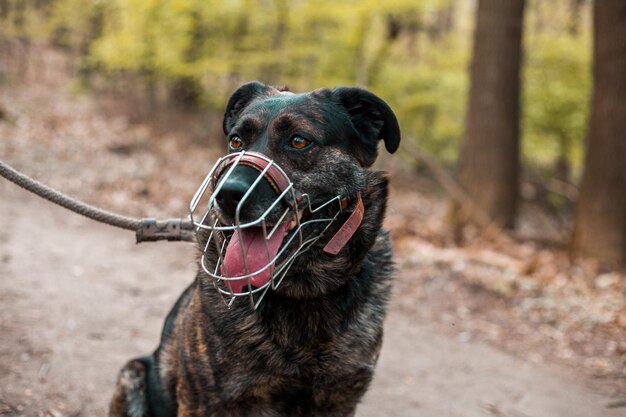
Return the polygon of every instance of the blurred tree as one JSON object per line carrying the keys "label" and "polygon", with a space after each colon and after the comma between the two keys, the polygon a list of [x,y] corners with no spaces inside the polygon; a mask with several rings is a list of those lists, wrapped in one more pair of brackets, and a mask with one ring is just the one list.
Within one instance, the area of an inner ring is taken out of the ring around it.
{"label": "blurred tree", "polygon": [[594,44],[593,53],[593,82],[594,88],[585,166],[577,209],[575,228],[571,245],[574,253],[594,257],[605,263],[615,266],[626,266],[626,2],[622,0],[597,0],[594,4],[593,12]]}
{"label": "blurred tree", "polygon": [[[478,5],[471,71],[471,81],[466,133],[459,162],[459,182],[478,208],[491,220],[500,223],[505,227],[512,227],[514,223],[518,190],[519,152],[519,108],[521,47],[524,7],[524,0],[479,0]],[[470,210],[467,214],[471,220],[478,221],[477,210]],[[465,221],[457,216],[456,221]]]}

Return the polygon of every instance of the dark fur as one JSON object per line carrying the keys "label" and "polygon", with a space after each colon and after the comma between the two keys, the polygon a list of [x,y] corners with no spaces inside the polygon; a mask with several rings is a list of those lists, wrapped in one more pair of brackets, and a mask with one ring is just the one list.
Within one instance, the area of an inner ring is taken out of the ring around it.
{"label": "dark fur", "polygon": [[[345,87],[296,95],[254,82],[240,87],[229,100],[224,119],[224,130],[227,136],[236,134],[242,138],[245,149],[261,152],[273,158],[288,174],[299,190],[309,193],[315,202],[322,202],[338,194],[351,197],[351,207],[309,251],[298,258],[277,291],[269,291],[257,310],[253,310],[247,298],[238,299],[230,309],[225,306],[208,276],[201,272],[180,298],[166,319],[160,345],[151,356],[131,361],[122,369],[111,405],[110,416],[119,416],[352,416],[359,401],[371,381],[382,342],[382,324],[389,295],[392,270],[391,249],[388,234],[382,228],[388,191],[386,174],[367,169],[376,160],[378,140],[382,138],[388,151],[393,152],[399,147],[400,133],[394,113],[382,100],[365,90]],[[364,220],[354,236],[337,256],[326,255],[321,249],[347,218],[359,191],[363,197],[365,208]],[[295,133],[315,142],[310,148],[298,152],[286,144]]]}

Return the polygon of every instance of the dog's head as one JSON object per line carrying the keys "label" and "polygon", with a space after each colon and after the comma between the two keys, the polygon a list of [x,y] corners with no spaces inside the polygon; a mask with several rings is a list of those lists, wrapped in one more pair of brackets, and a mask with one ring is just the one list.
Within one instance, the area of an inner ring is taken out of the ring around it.
{"label": "dog's head", "polygon": [[[360,88],[341,87],[296,94],[257,82],[242,85],[230,98],[224,116],[223,126],[230,154],[218,169],[214,186],[214,218],[222,225],[252,225],[251,230],[234,232],[232,238],[226,235],[222,244],[226,252],[212,254],[223,262],[220,273],[237,276],[249,275],[263,263],[270,263],[265,272],[252,276],[252,280],[230,281],[235,293],[240,293],[244,284],[250,288],[265,285],[277,264],[288,262],[290,278],[281,284],[279,291],[294,296],[314,296],[342,283],[333,278],[334,272],[343,271],[358,263],[373,244],[382,222],[387,194],[387,182],[383,174],[367,170],[377,158],[379,140],[392,154],[399,147],[400,131],[396,117],[388,105],[372,93]],[[363,220],[351,225],[358,228],[347,242],[342,242],[339,254],[328,254],[323,249],[360,205],[361,198],[364,206]],[[306,256],[288,257],[295,251],[302,251],[302,241],[309,242]]]}

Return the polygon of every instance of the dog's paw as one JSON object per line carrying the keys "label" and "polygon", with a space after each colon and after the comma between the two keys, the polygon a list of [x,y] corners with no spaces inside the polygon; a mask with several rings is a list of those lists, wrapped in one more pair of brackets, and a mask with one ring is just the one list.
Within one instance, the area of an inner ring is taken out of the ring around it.
{"label": "dog's paw", "polygon": [[110,417],[149,417],[149,412],[147,398],[146,371],[145,365],[139,360],[135,359],[127,363],[121,370],[119,374],[116,389],[110,407]]}

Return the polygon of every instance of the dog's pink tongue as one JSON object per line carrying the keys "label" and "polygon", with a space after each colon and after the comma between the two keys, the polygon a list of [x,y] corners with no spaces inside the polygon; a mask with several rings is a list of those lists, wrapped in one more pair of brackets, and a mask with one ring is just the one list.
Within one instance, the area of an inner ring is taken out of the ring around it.
{"label": "dog's pink tongue", "polygon": [[[245,275],[260,271],[250,278],[251,284],[256,287],[260,287],[264,285],[269,281],[274,264],[260,272],[277,254],[281,245],[290,222],[286,222],[277,226],[273,235],[266,241],[261,227],[248,228],[235,231],[227,247],[222,272],[227,277],[231,278]],[[247,286],[248,278],[237,280],[233,280],[229,282],[234,293],[241,293],[243,288]],[[248,270],[247,274],[245,265],[247,265]]]}

